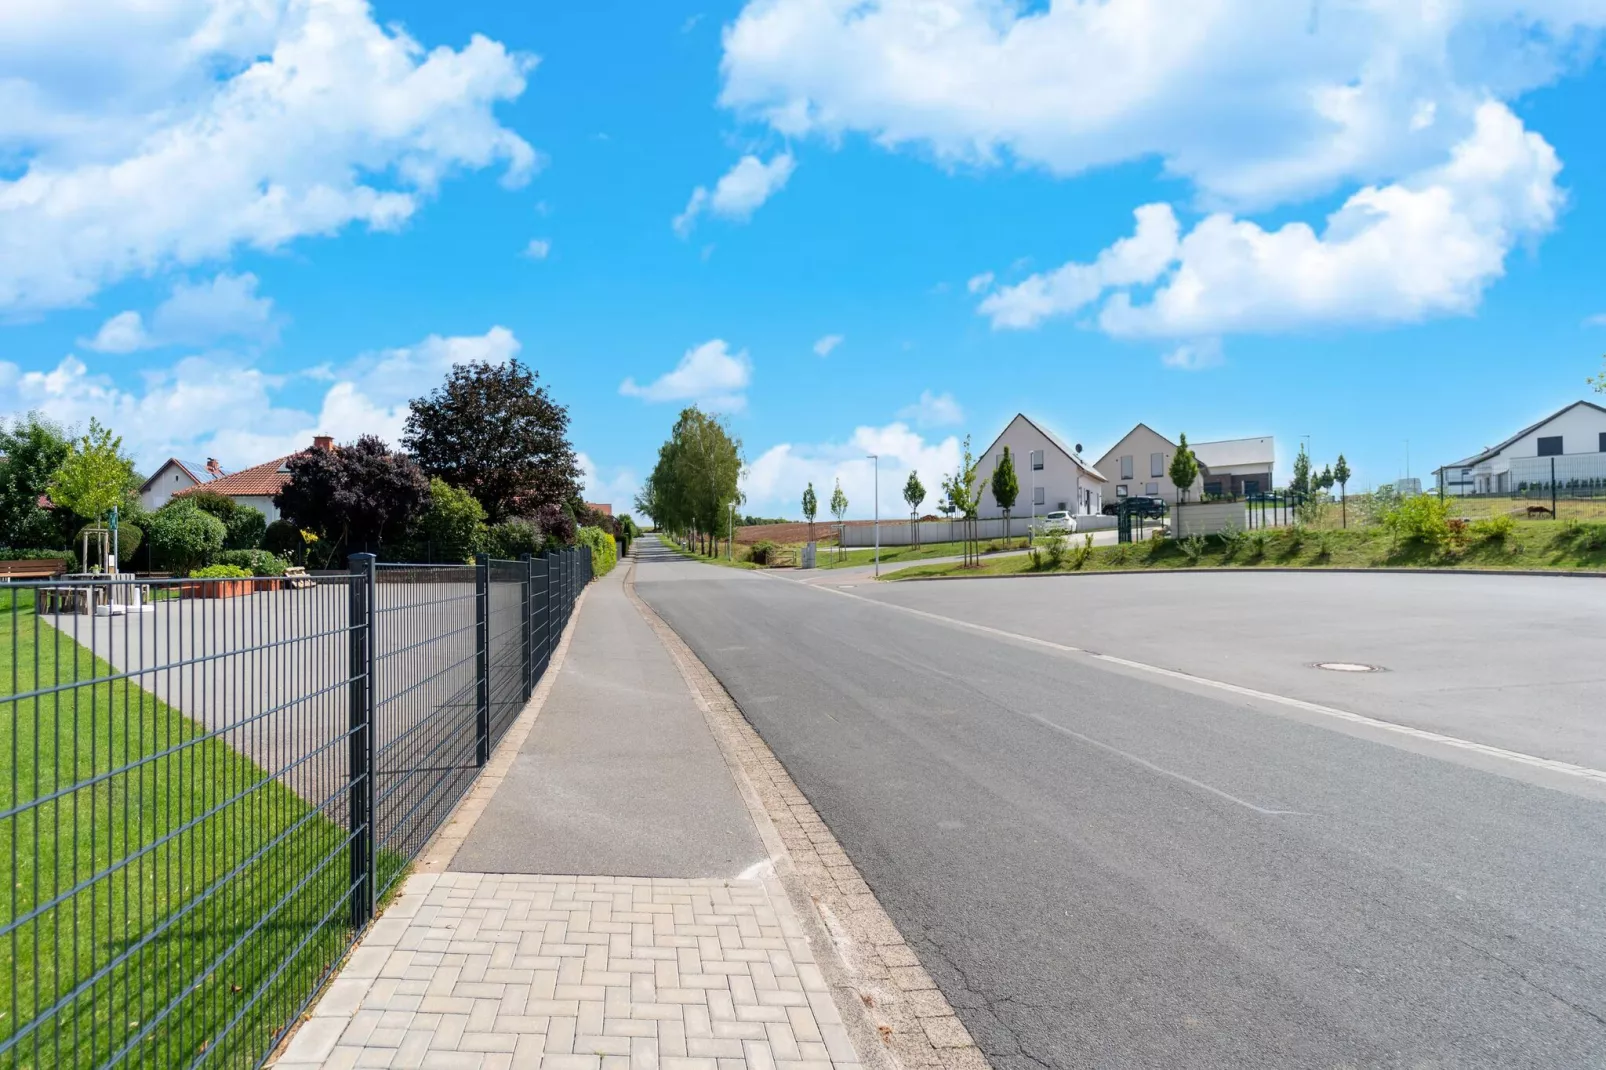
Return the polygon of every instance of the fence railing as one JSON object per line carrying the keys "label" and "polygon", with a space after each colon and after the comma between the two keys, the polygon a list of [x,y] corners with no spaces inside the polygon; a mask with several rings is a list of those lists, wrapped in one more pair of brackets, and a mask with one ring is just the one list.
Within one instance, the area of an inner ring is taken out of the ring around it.
{"label": "fence railing", "polygon": [[590,572],[590,552],[576,548],[515,561],[481,559],[474,565],[392,565],[356,554],[347,573],[280,579],[142,580],[122,577],[25,582],[0,586],[0,1062],[0,1067],[256,1067],[264,1062],[473,780],[536,686]]}

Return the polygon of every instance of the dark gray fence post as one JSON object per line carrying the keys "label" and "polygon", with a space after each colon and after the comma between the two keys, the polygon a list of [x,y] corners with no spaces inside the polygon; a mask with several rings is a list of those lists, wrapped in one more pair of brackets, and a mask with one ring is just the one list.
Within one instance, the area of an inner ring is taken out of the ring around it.
{"label": "dark gray fence post", "polygon": [[533,562],[530,554],[526,553],[520,557],[523,565],[522,582],[522,642],[523,698],[528,699],[533,692],[534,684],[533,628],[534,618],[532,599],[533,584],[532,579]]}
{"label": "dark gray fence post", "polygon": [[374,626],[376,563],[375,555],[361,553],[349,555],[349,612],[348,827],[350,834],[350,914],[353,928],[360,931],[373,916],[375,903],[374,836],[374,715],[376,691]]}
{"label": "dark gray fence post", "polygon": [[483,767],[488,760],[490,748],[489,669],[489,554],[476,554],[475,582],[476,586],[476,763]]}

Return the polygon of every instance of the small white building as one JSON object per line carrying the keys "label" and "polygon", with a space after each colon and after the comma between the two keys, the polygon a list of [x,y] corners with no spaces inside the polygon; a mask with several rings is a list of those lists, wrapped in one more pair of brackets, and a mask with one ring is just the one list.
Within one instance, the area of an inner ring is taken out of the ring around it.
{"label": "small white building", "polygon": [[143,506],[150,511],[158,510],[174,495],[206,483],[223,473],[215,459],[209,459],[205,466],[190,464],[176,458],[169,458],[142,484],[138,492]]}
{"label": "small white building", "polygon": [[1002,460],[1004,448],[1008,445],[1015,465],[1020,492],[1011,512],[1014,517],[1039,516],[1051,511],[1065,510],[1078,515],[1098,514],[1102,508],[1106,479],[1099,471],[1080,456],[1080,446],[1073,450],[1057,437],[1023,414],[1017,414],[988,449],[977,458],[978,483],[981,490],[977,516],[988,519],[1002,517],[1003,511],[992,496],[991,485],[993,472]]}
{"label": "small white building", "polygon": [[[1190,489],[1191,497],[1242,497],[1272,490],[1276,445],[1271,435],[1247,438],[1188,443],[1199,465],[1199,478]],[[1178,444],[1140,422],[1100,458],[1096,467],[1111,480],[1115,500],[1135,496],[1157,497],[1173,504],[1179,500],[1178,489],[1170,478],[1169,469]]]}
{"label": "small white building", "polygon": [[1434,470],[1440,488],[1445,495],[1512,494],[1549,488],[1553,477],[1559,488],[1575,486],[1606,487],[1606,408],[1582,399],[1533,424],[1495,446]]}

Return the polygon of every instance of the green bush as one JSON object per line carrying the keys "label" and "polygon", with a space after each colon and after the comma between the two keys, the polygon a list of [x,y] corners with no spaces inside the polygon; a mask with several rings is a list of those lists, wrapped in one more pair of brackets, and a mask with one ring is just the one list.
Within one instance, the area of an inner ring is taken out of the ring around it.
{"label": "green bush", "polygon": [[224,548],[230,550],[254,549],[261,545],[267,524],[265,515],[259,509],[241,504],[231,497],[203,487],[174,501],[182,501],[202,510],[222,521],[226,531]]}
{"label": "green bush", "polygon": [[[120,523],[117,536],[118,553],[122,562],[129,562],[142,543],[144,535],[140,527],[129,523]],[[78,548],[82,547],[86,533],[90,534],[91,555],[98,556],[99,536],[92,533],[97,529],[105,528],[104,524],[85,524],[74,536],[74,545]]]}
{"label": "green bush", "polygon": [[189,578],[200,579],[237,579],[250,578],[252,574],[246,569],[233,565],[216,564],[196,569],[189,573]]}
{"label": "green bush", "polygon": [[515,518],[497,523],[486,529],[484,535],[484,552],[493,558],[504,559],[517,559],[525,554],[536,555],[545,548],[545,539],[535,524],[528,520]]}
{"label": "green bush", "polygon": [[765,566],[772,564],[772,559],[779,545],[770,540],[759,540],[750,547],[749,554],[749,560],[756,565]]}
{"label": "green bush", "polygon": [[78,570],[77,555],[69,550],[65,551],[58,549],[25,549],[0,549],[0,561],[37,560],[59,560],[63,562],[66,571],[72,572]]}
{"label": "green bush", "polygon": [[260,541],[261,549],[293,562],[304,561],[305,542],[299,530],[288,520],[281,519],[273,522],[267,526]]}
{"label": "green bush", "polygon": [[152,516],[147,534],[153,558],[158,565],[177,573],[186,573],[210,561],[222,549],[226,533],[225,525],[215,517],[193,506],[174,507],[170,504]]}
{"label": "green bush", "polygon": [[1081,544],[1072,554],[1070,564],[1072,569],[1082,569],[1091,558],[1094,550],[1093,542],[1094,538],[1092,533],[1086,533]]}
{"label": "green bush", "polygon": [[277,555],[264,550],[224,550],[216,555],[214,560],[217,565],[232,566],[247,570],[252,576],[279,577],[285,575],[289,562]]}
{"label": "green bush", "polygon": [[608,573],[615,566],[617,559],[617,547],[614,536],[595,527],[579,527],[576,533],[576,544],[590,548],[593,575],[599,577]]}
{"label": "green bush", "polygon": [[1191,565],[1199,565],[1206,549],[1206,540],[1202,535],[1192,534],[1179,541],[1179,547]]}
{"label": "green bush", "polygon": [[432,561],[469,561],[482,547],[486,537],[485,512],[479,501],[466,491],[454,487],[437,477],[430,480],[430,504],[419,519],[413,539],[413,556]]}
{"label": "green bush", "polygon": [[1452,529],[1447,502],[1429,494],[1420,494],[1400,499],[1383,517],[1383,525],[1398,542],[1415,542],[1438,551],[1444,551],[1451,547],[1456,534]]}
{"label": "green bush", "polygon": [[1581,550],[1593,552],[1606,549],[1606,524],[1581,522],[1575,519],[1568,519],[1554,537],[1554,541],[1559,544],[1570,544]]}

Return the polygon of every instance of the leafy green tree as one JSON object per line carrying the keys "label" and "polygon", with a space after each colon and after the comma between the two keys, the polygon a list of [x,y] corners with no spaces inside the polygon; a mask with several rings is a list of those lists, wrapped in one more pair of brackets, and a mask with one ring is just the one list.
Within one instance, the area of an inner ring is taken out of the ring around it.
{"label": "leafy green tree", "polygon": [[48,490],[51,501],[87,520],[100,521],[115,507],[123,503],[138,485],[132,461],[121,453],[122,439],[92,418],[88,432],[74,443],[52,478]]}
{"label": "leafy green tree", "polygon": [[194,569],[208,563],[214,555],[222,551],[227,530],[222,521],[179,497],[153,515],[147,528],[146,535],[154,562],[178,575],[187,575]]}
{"label": "leafy green tree", "polygon": [[1606,393],[1606,357],[1603,357],[1603,368],[1600,374],[1587,380],[1596,392]]}
{"label": "leafy green tree", "polygon": [[991,488],[995,502],[1003,510],[1005,521],[1005,540],[1008,545],[1011,514],[1019,493],[1019,483],[1010,447],[1005,445],[1002,457],[992,473]]}
{"label": "leafy green tree", "polygon": [[802,497],[802,512],[809,525],[809,539],[811,543],[815,541],[814,524],[818,509],[818,499],[811,480],[807,485]]}
{"label": "leafy green tree", "polygon": [[47,493],[51,480],[71,450],[71,445],[60,427],[36,413],[29,413],[6,424],[0,424],[0,454],[6,458],[0,465],[0,543],[13,547],[59,548],[70,544],[72,528],[66,516],[40,507],[39,499]]}
{"label": "leafy green tree", "polygon": [[1339,454],[1332,473],[1333,481],[1339,485],[1341,490],[1341,513],[1343,526],[1347,529],[1347,483],[1351,477],[1352,473],[1343,454]]}
{"label": "leafy green tree", "polygon": [[838,536],[837,543],[839,551],[843,551],[842,525],[849,503],[847,498],[840,485],[840,481],[838,477],[830,503],[830,508],[838,523]]}
{"label": "leafy green tree", "polygon": [[224,550],[251,550],[261,546],[267,527],[266,517],[260,510],[240,503],[231,497],[203,487],[183,495],[183,499],[217,518],[224,523],[227,532],[224,546]]}
{"label": "leafy green tree", "polygon": [[554,402],[544,387],[536,386],[537,374],[514,358],[499,364],[482,361],[454,365],[444,384],[425,397],[412,400],[402,443],[426,474],[468,491],[480,502],[491,524],[513,516],[534,516],[541,505],[566,502],[578,493],[580,475],[576,456],[568,438],[568,409]]}
{"label": "leafy green tree", "polygon": [[429,504],[418,520],[414,537],[414,556],[421,554],[428,561],[469,561],[482,546],[486,529],[484,509],[472,495],[436,477],[431,479],[429,485]]}
{"label": "leafy green tree", "polygon": [[682,411],[667,440],[660,448],[658,461],[636,500],[637,509],[652,516],[658,526],[678,537],[690,534],[699,539],[705,552],[712,552],[712,542],[730,532],[732,505],[741,503],[740,481],[742,462],[741,441],[732,435],[722,418],[706,414],[694,406]]}
{"label": "leafy green tree", "polygon": [[927,490],[919,478],[917,470],[911,470],[910,474],[903,490],[903,497],[911,510],[911,545],[918,547],[919,543],[919,508],[927,496]]}
{"label": "leafy green tree", "polygon": [[977,486],[977,462],[972,453],[971,442],[967,434],[962,447],[962,456],[957,470],[951,475],[943,478],[942,487],[952,511],[958,513],[965,521],[965,565],[979,564],[979,545],[975,532],[975,521],[979,504],[979,492]]}
{"label": "leafy green tree", "polygon": [[1168,472],[1169,478],[1179,491],[1179,504],[1186,500],[1186,496],[1199,476],[1200,468],[1196,457],[1188,445],[1185,433],[1179,435],[1178,447],[1171,460]]}
{"label": "leafy green tree", "polygon": [[1312,490],[1311,471],[1311,462],[1305,447],[1302,443],[1293,465],[1293,475],[1289,485],[1290,491],[1298,498],[1302,499],[1309,496]]}

